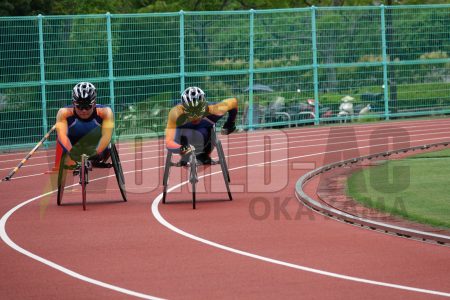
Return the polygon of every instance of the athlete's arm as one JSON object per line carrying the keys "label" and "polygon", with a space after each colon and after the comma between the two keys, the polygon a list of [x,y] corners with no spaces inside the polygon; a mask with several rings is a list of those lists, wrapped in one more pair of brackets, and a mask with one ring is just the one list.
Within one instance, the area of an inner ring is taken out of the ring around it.
{"label": "athlete's arm", "polygon": [[97,114],[103,119],[102,126],[102,136],[100,140],[96,149],[97,154],[101,153],[107,148],[111,141],[112,136],[114,127],[114,115],[110,107],[103,107],[101,108],[97,108]]}
{"label": "athlete's arm", "polygon": [[226,123],[230,124],[235,122],[238,110],[237,111],[238,105],[238,103],[236,98],[229,98],[231,99],[226,99],[216,104],[208,106],[208,113],[219,116],[223,116],[224,115],[228,112],[228,117]]}
{"label": "athlete's arm", "polygon": [[183,114],[183,110],[181,106],[177,105],[170,110],[168,117],[167,125],[166,127],[165,134],[166,146],[168,150],[175,153],[179,153],[181,145],[175,142],[175,138],[177,123],[177,119]]}
{"label": "athlete's arm", "polygon": [[64,149],[68,152],[72,149],[72,145],[68,137],[68,127],[67,118],[73,115],[73,110],[68,108],[60,108],[57,114],[56,121],[56,125],[57,137],[59,142]]}

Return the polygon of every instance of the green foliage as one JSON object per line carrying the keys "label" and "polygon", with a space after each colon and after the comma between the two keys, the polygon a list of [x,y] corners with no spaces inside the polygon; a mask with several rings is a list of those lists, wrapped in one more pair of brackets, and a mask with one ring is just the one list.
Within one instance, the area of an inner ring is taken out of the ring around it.
{"label": "green foliage", "polygon": [[127,13],[131,12],[136,9],[134,1],[120,0],[79,0],[75,1],[71,0],[53,0],[52,14],[74,15],[79,14],[96,14],[109,12],[112,13]]}
{"label": "green foliage", "polygon": [[[90,14],[110,12],[113,13],[128,13],[173,12],[181,10],[188,11],[211,11],[234,10],[267,9],[306,7],[313,5],[318,6],[368,6],[373,5],[374,0],[304,0],[300,1],[292,0],[231,0],[227,1],[219,0],[204,1],[190,0],[76,0],[0,0],[0,16],[21,16],[43,14],[49,14],[53,15],[60,14],[64,15],[81,14]],[[400,0],[392,1],[390,0],[384,1],[379,0],[380,4],[390,5],[425,4],[444,4],[449,1],[444,0]]]}
{"label": "green foliage", "polygon": [[[248,100],[248,93],[242,92],[250,81],[250,16],[248,11],[236,14],[209,13],[184,15],[184,58],[180,51],[180,16],[163,14],[121,15],[126,12],[143,12],[221,10],[258,9],[314,5],[371,4],[364,1],[317,1],[299,4],[294,1],[197,1],[111,0],[76,1],[62,0],[41,1],[25,0],[10,1],[0,0],[1,14],[100,14],[87,17],[74,17],[43,18],[44,65],[40,64],[38,19],[34,18],[20,19],[0,19],[0,54],[0,84],[5,86],[0,92],[4,112],[15,111],[19,113],[31,102],[38,103],[42,97],[39,86],[41,66],[45,67],[47,109],[52,121],[57,107],[66,101],[72,85],[79,80],[94,80],[105,103],[109,103],[109,75],[106,12],[111,12],[113,67],[115,102],[117,106],[137,105],[139,128],[163,129],[167,110],[179,95],[182,81],[186,85],[198,85],[207,90],[209,99],[216,101],[232,95],[240,98],[242,105]],[[448,8],[426,8],[406,7],[387,11],[393,22],[388,23],[388,60],[396,62],[388,67],[388,80],[396,85],[396,99],[389,102],[390,107],[404,111],[450,108],[450,64],[446,61],[450,52],[450,17]],[[362,104],[361,95],[368,92],[383,94],[382,38],[380,9],[373,6],[364,9],[318,10],[316,16],[318,94],[320,103],[337,111],[342,97],[348,94],[356,98],[355,104]],[[255,93],[255,103],[269,105],[278,97],[284,97],[287,105],[302,102],[314,97],[313,37],[310,10],[294,11],[261,11],[254,14],[253,40],[253,83],[269,85],[275,90],[269,93]],[[33,114],[34,124],[39,132],[39,110]],[[377,113],[384,110],[384,103],[376,103]],[[219,75],[214,71],[233,71]],[[184,62],[184,77],[180,77]],[[9,127],[0,128],[8,133]],[[10,118],[1,114],[2,120]]]}
{"label": "green foliage", "polygon": [[52,5],[54,0],[0,0],[0,16],[16,16],[35,15],[40,13],[45,14],[51,13],[52,9]]}
{"label": "green foliage", "polygon": [[446,52],[442,51],[435,51],[433,52],[425,53],[420,56],[420,59],[424,59],[422,60],[429,59],[443,59],[448,58],[448,56]]}
{"label": "green foliage", "polygon": [[[180,0],[167,1],[161,0],[157,0],[139,9],[139,12],[170,12],[182,10],[187,11],[213,11],[232,10],[255,9],[268,9],[281,8],[298,7],[298,1],[288,0],[246,0],[242,1],[236,0],[229,1],[217,0],[206,1]],[[306,6],[305,2],[304,4],[300,6]]]}

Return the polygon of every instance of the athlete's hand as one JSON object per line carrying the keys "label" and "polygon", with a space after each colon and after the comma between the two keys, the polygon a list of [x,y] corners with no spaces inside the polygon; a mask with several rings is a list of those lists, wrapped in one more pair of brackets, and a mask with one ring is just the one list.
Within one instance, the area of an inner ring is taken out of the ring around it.
{"label": "athlete's hand", "polygon": [[81,162],[81,155],[77,153],[73,152],[75,151],[72,151],[68,152],[68,154],[71,160],[75,162]]}
{"label": "athlete's hand", "polygon": [[228,122],[223,125],[221,132],[222,135],[228,135],[235,131],[236,129],[236,127],[235,122],[232,122],[228,123]]}
{"label": "athlete's hand", "polygon": [[190,145],[182,145],[180,148],[180,155],[184,156],[192,152],[192,149]]}

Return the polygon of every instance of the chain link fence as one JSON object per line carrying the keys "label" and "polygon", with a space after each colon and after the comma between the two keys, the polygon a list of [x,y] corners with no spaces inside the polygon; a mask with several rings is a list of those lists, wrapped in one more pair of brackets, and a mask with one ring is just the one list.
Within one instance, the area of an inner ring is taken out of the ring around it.
{"label": "chain link fence", "polygon": [[176,103],[185,87],[195,85],[205,90],[209,101],[216,102],[228,97],[237,97],[240,102],[238,124],[242,129],[356,121],[371,121],[403,117],[439,115],[450,113],[450,5],[424,5],[418,6],[322,7],[294,9],[209,12],[186,12],[149,14],[12,17],[0,17],[0,149],[22,146],[39,140],[55,122],[56,113],[59,108],[71,104],[71,89],[79,81],[92,81],[98,89],[98,103],[110,105],[116,113],[116,136],[144,134],[163,135],[168,111]]}

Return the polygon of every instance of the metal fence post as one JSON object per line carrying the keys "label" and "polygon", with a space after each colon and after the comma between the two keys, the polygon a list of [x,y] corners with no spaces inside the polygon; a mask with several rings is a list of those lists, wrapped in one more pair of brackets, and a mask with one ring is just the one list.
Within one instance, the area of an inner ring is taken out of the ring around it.
{"label": "metal fence post", "polygon": [[[112,43],[111,17],[111,15],[108,11],[106,14],[107,36],[108,61],[108,78],[109,82],[110,100],[110,105],[113,112],[114,114],[115,112],[115,102],[114,81],[113,56]],[[116,139],[116,132],[114,129],[112,139],[114,142]]]}
{"label": "metal fence post", "polygon": [[382,5],[380,6],[381,12],[381,26],[382,48],[382,58],[383,70],[384,102],[384,107],[385,119],[389,121],[389,103],[388,105],[389,97],[389,91],[388,74],[387,63],[388,65],[387,58],[387,42],[386,37],[385,14],[385,7],[386,6]]}
{"label": "metal fence post", "polygon": [[312,37],[313,71],[313,78],[315,106],[315,117],[314,124],[318,126],[320,122],[319,117],[320,119],[319,110],[319,98],[318,75],[318,68],[317,47],[317,43],[316,20],[316,12],[317,8],[313,5],[311,8],[311,25]]}
{"label": "metal fence post", "polygon": [[108,59],[108,77],[109,81],[110,99],[110,104],[113,111],[115,111],[115,103],[114,82],[114,77],[113,60],[112,39],[111,19],[111,15],[108,11],[106,14],[107,28],[107,37]]}
{"label": "metal fence post", "polygon": [[184,16],[184,11],[180,10],[179,14],[180,18],[179,22],[180,22],[179,26],[180,42],[180,58],[179,56],[180,62],[180,93],[184,91],[185,89],[185,56],[184,45],[185,41],[184,28],[184,21],[185,23]]}
{"label": "metal fence post", "polygon": [[253,91],[254,69],[254,16],[255,12],[252,8],[250,11],[250,22],[249,27],[250,25],[249,44],[249,95],[248,118],[248,125],[249,129],[253,129]]}
{"label": "metal fence post", "polygon": [[43,117],[42,124],[43,133],[44,135],[48,132],[47,113],[46,92],[45,71],[44,48],[43,25],[43,17],[40,13],[38,16],[39,44],[39,49],[40,59],[39,63],[40,67],[40,82],[41,90],[42,112],[42,119]]}

